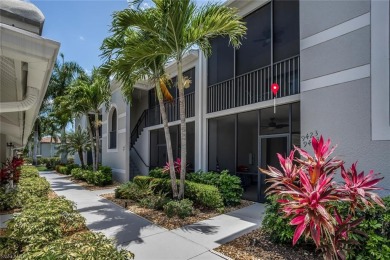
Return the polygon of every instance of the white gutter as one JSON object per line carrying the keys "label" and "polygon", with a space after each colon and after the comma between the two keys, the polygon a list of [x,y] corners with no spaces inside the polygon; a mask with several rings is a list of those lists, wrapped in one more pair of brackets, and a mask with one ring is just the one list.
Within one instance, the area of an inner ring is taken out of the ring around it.
{"label": "white gutter", "polygon": [[27,89],[26,97],[24,100],[15,102],[0,102],[0,113],[12,112],[16,112],[25,111],[30,109],[37,103],[39,95],[39,91],[37,88],[29,87]]}

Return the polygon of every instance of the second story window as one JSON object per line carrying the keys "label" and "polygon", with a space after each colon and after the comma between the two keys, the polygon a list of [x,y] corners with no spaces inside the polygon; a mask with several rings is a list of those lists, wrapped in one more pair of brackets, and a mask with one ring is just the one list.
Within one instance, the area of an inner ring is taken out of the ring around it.
{"label": "second story window", "polygon": [[117,147],[117,112],[115,108],[113,108],[110,114],[109,123],[108,121],[109,127],[109,141],[108,139],[109,145],[109,149],[116,149]]}

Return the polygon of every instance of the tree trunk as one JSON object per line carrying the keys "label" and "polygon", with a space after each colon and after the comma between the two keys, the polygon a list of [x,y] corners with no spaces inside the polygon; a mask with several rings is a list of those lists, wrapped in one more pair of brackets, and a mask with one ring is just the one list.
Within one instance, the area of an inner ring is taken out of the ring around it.
{"label": "tree trunk", "polygon": [[95,158],[96,160],[95,155],[96,148],[95,144],[92,130],[92,126],[89,115],[87,114],[86,114],[88,126],[88,130],[91,142],[92,159],[93,163],[93,170],[96,171],[95,166],[96,165]]}
{"label": "tree trunk", "polygon": [[95,158],[96,156],[95,163],[95,167],[94,171],[97,171],[98,169],[99,158],[100,150],[100,145],[99,128],[99,122],[98,113],[95,112],[95,131],[96,143],[96,147]]}
{"label": "tree trunk", "polygon": [[67,163],[67,153],[65,149],[66,141],[66,125],[64,125],[63,127],[62,125],[61,132],[61,144],[63,151],[61,153],[61,164],[62,164],[66,165]]}
{"label": "tree trunk", "polygon": [[181,163],[180,178],[180,182],[179,199],[180,199],[184,198],[185,178],[187,161],[186,163],[187,156],[186,137],[186,127],[185,106],[184,87],[183,80],[182,63],[180,59],[178,59],[177,64],[178,76],[177,74],[179,93],[180,115],[181,137]]}
{"label": "tree trunk", "polygon": [[33,165],[37,166],[37,158],[38,142],[38,127],[36,124],[34,132],[34,139],[33,156]]}
{"label": "tree trunk", "polygon": [[82,149],[78,149],[78,153],[81,164],[81,167],[84,168],[84,162],[83,153]]}
{"label": "tree trunk", "polygon": [[168,119],[166,114],[165,107],[163,100],[163,97],[160,86],[160,82],[157,80],[156,86],[158,101],[159,101],[160,111],[162,118],[163,123],[166,142],[168,158],[168,162],[170,167],[170,172],[172,191],[173,197],[174,199],[178,198],[178,193],[177,189],[176,176],[174,166],[172,147],[170,133],[168,123]]}

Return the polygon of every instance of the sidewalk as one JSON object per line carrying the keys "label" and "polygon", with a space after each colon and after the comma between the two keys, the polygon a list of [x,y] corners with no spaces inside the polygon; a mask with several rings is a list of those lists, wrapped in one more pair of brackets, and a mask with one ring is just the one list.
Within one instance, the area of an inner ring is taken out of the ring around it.
{"label": "sidewalk", "polygon": [[192,259],[196,260],[205,259],[224,259],[210,251],[212,249],[250,231],[256,229],[261,223],[265,207],[261,204],[255,204],[245,208],[225,214],[200,222],[170,231],[164,228],[160,227],[145,219],[122,208],[99,196],[101,194],[113,191],[111,190],[95,191],[91,192],[72,182],[65,177],[54,173],[40,172],[41,176],[45,177],[50,183],[53,190],[59,195],[63,195],[68,199],[75,202],[78,210],[86,219],[87,225],[90,230],[104,233],[107,237],[115,239],[118,247],[127,249],[135,254],[135,259]]}

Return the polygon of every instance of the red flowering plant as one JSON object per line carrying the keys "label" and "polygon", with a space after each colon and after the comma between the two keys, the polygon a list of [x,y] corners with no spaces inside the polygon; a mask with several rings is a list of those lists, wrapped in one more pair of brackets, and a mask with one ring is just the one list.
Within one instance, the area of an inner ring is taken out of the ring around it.
{"label": "red flowering plant", "polygon": [[[314,156],[310,155],[307,151],[297,147],[286,158],[278,154],[281,170],[268,165],[268,170],[262,169],[259,170],[270,177],[266,181],[271,184],[266,191],[267,195],[276,195],[284,216],[291,219],[290,224],[296,226],[292,242],[294,246],[302,235],[313,240],[318,250],[322,250],[326,259],[345,259],[345,250],[348,244],[355,243],[348,234],[356,232],[356,228],[363,219],[355,219],[355,209],[362,209],[366,207],[371,207],[377,204],[384,207],[383,203],[380,197],[372,191],[380,189],[376,186],[381,179],[372,170],[367,176],[362,172],[358,174],[356,168],[356,163],[348,170],[344,170],[344,162],[330,157],[336,147],[332,147],[329,139],[325,143],[322,136],[318,140],[313,137],[312,144]],[[334,205],[337,202],[349,203],[349,215],[343,220]],[[335,174],[340,168],[341,176],[344,180],[344,184],[339,184],[334,181]],[[298,152],[301,158],[294,158],[294,152]]]}
{"label": "red flowering plant", "polygon": [[[174,168],[176,175],[176,176],[180,175],[181,159],[179,158],[177,158],[175,162],[174,160]],[[166,164],[163,169],[162,172],[168,174],[169,174],[170,170],[170,166],[169,162],[166,162]]]}
{"label": "red flowering plant", "polygon": [[15,157],[11,160],[7,159],[6,163],[5,164],[1,170],[0,168],[0,183],[1,185],[5,185],[10,184],[12,180],[14,185],[15,184],[19,182],[21,167],[23,164],[23,159]]}

